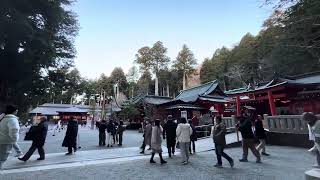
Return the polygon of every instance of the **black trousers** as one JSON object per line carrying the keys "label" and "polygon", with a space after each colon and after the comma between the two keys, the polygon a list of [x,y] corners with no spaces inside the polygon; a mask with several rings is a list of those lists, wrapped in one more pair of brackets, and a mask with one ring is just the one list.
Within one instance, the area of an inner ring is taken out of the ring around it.
{"label": "black trousers", "polygon": [[167,147],[169,156],[170,158],[172,153],[173,155],[175,152],[175,148],[176,144],[175,140],[171,141],[173,140],[169,141],[167,141]]}
{"label": "black trousers", "polygon": [[119,133],[118,136],[119,134],[119,145],[122,145],[123,137],[123,133]]}
{"label": "black trousers", "polygon": [[72,149],[73,149],[75,153],[77,150],[76,144],[75,146],[69,146],[68,149],[68,153],[72,153]]}
{"label": "black trousers", "polygon": [[[190,141],[189,152],[190,152],[190,154],[192,153],[192,148],[194,153],[195,153],[195,141]],[[191,148],[191,147],[193,147]]]}
{"label": "black trousers", "polygon": [[27,153],[26,153],[22,159],[28,160],[32,155],[35,151],[37,148],[41,159],[45,159],[45,152],[43,146],[44,145],[37,145],[37,144],[33,142]]}
{"label": "black trousers", "polygon": [[223,157],[229,161],[227,162],[232,162],[232,158],[225,153],[224,152],[224,147],[223,145],[215,144],[215,150],[217,158],[218,163],[217,161],[217,163],[220,165],[222,165],[222,157]]}
{"label": "black trousers", "polygon": [[99,132],[99,146],[105,146],[106,144],[106,133],[104,132]]}

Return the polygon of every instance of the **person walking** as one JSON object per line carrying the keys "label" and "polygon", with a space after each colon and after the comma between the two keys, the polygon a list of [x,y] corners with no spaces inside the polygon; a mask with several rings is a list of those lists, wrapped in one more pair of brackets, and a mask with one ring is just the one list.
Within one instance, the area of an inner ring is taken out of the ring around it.
{"label": "person walking", "polygon": [[40,117],[40,122],[31,127],[29,132],[32,142],[32,144],[28,151],[23,157],[19,158],[18,159],[22,161],[26,161],[29,159],[36,149],[38,149],[38,152],[40,156],[37,160],[45,160],[45,155],[44,146],[47,134],[48,128],[48,124],[47,119],[45,116],[41,116],[43,117]]}
{"label": "person walking", "polygon": [[252,129],[252,124],[250,119],[247,115],[245,118],[242,114],[239,118],[239,122],[236,126],[241,133],[242,137],[242,142],[243,154],[242,159],[239,159],[240,162],[248,162],[247,155],[248,157],[248,150],[249,148],[256,157],[256,161],[257,163],[261,163],[261,159],[259,151],[256,149],[255,144],[255,140],[254,135]]}
{"label": "person walking", "polygon": [[[19,145],[17,144],[19,143],[15,143],[14,145],[13,143],[13,149],[15,150],[16,154],[15,153],[14,157],[19,157],[23,155],[22,151]],[[0,116],[0,121],[3,119],[6,114],[4,113],[3,112]],[[21,129],[19,124],[19,132],[17,133],[20,133]]]}
{"label": "person walking", "polygon": [[[65,137],[62,144],[63,147],[67,147],[68,149],[68,153],[67,151],[66,155],[72,155],[73,152],[74,150],[74,154],[77,150],[77,145],[78,127],[78,121],[74,117],[70,117],[70,121],[69,119],[66,132]],[[71,150],[73,149],[73,151]]]}
{"label": "person walking", "polygon": [[109,123],[107,125],[107,147],[112,147],[113,138],[113,134],[116,132],[114,132],[115,130],[114,125],[112,120],[109,120]]}
{"label": "person walking", "polygon": [[211,131],[211,135],[213,139],[215,146],[215,151],[217,158],[217,163],[215,166],[215,167],[222,168],[222,157],[224,157],[229,163],[232,168],[234,165],[234,160],[228,155],[224,152],[224,149],[226,145],[226,141],[225,137],[226,131],[226,127],[222,120],[221,116],[217,116],[216,119],[215,123],[213,117],[212,122],[214,125]]}
{"label": "person walking", "polygon": [[17,143],[19,136],[19,129],[20,129],[18,120],[17,115],[16,117],[18,111],[17,107],[12,105],[8,105],[3,116],[0,120],[0,169],[2,169],[4,163],[8,158],[11,152],[13,146]]}
{"label": "person walking", "polygon": [[192,133],[192,129],[190,125],[191,124],[188,124],[186,119],[181,117],[180,122],[176,130],[176,134],[180,148],[182,157],[182,163],[183,165],[188,164],[189,160],[189,153],[190,137]]}
{"label": "person walking", "polygon": [[107,128],[107,125],[105,120],[102,120],[101,123],[100,122],[98,126],[99,132],[99,146],[105,146],[106,144],[106,132],[105,132]]}
{"label": "person walking", "polygon": [[119,139],[119,146],[122,146],[123,137],[123,133],[125,130],[124,124],[123,121],[120,121],[118,128],[117,135],[118,133]]}
{"label": "person walking", "polygon": [[261,155],[268,156],[270,155],[267,153],[266,152],[266,135],[263,125],[263,119],[261,115],[258,115],[256,120],[255,123],[255,137],[258,138],[259,142],[260,142],[258,146],[256,147],[258,151],[262,150]]}
{"label": "person walking", "polygon": [[310,124],[311,129],[312,139],[314,139],[314,148],[310,151],[314,153],[315,153],[316,157],[316,164],[312,166],[315,168],[320,168],[320,122],[317,117],[313,113],[309,112],[306,112],[302,114],[302,119],[308,123],[309,126]]}
{"label": "person walking", "polygon": [[139,153],[144,154],[145,149],[147,145],[151,146],[152,129],[152,127],[151,122],[147,120],[146,123],[144,134],[144,141],[142,147],[142,151]]}
{"label": "person walking", "polygon": [[176,132],[177,124],[173,122],[173,120],[172,115],[168,115],[167,120],[163,127],[163,139],[166,139],[167,145],[168,150],[169,158],[172,158],[172,154],[173,156],[175,152],[176,138]]}
{"label": "person walking", "polygon": [[158,153],[160,158],[160,163],[163,164],[168,163],[163,159],[162,154],[162,145],[161,147],[162,141],[161,134],[163,133],[163,129],[160,124],[160,120],[155,120],[155,124],[152,128],[151,143],[152,154],[151,155],[150,163],[157,163],[154,161],[154,157],[156,153]]}
{"label": "person walking", "polygon": [[197,133],[192,121],[193,120],[189,120],[188,122],[190,125],[192,129],[192,133],[190,137],[189,153],[192,154],[192,149],[194,154],[196,152],[195,149],[195,141],[197,141]]}

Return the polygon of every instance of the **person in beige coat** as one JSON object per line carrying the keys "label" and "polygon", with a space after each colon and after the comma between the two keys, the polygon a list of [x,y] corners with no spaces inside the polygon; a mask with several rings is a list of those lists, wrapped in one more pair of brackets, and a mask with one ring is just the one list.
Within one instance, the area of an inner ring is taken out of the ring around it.
{"label": "person in beige coat", "polygon": [[162,142],[162,138],[161,136],[163,132],[163,129],[160,124],[160,120],[156,120],[155,123],[155,124],[152,128],[151,145],[152,153],[150,161],[150,163],[156,163],[153,158],[154,158],[156,152],[157,153],[159,154],[161,164],[163,164],[167,163],[164,159],[163,161],[162,152],[162,148],[161,146]]}

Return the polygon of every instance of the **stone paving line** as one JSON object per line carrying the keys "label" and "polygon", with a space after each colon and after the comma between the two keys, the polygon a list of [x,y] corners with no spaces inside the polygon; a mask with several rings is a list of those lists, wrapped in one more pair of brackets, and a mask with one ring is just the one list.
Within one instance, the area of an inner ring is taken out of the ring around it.
{"label": "stone paving line", "polygon": [[103,160],[95,162],[88,162],[78,163],[82,166],[73,166],[59,165],[60,168],[45,170],[40,168],[36,171],[31,172],[19,171],[0,175],[0,180],[40,180],[44,179],[61,180],[98,180],[102,179],[123,180],[132,180],[151,179],[155,180],[166,179],[175,179],[192,180],[196,179],[235,180],[283,180],[287,179],[294,180],[299,180],[304,179],[304,172],[312,167],[309,166],[314,162],[314,156],[308,153],[306,149],[299,148],[272,146],[268,146],[267,149],[271,156],[267,157],[263,157],[263,164],[256,164],[253,155],[249,153],[249,163],[240,163],[237,159],[241,157],[241,148],[233,148],[225,150],[235,161],[235,168],[230,168],[228,163],[223,158],[224,168],[220,169],[212,167],[216,162],[214,151],[201,152],[191,156],[189,165],[181,165],[181,159],[179,155],[175,156],[172,160],[165,157],[169,164],[159,165],[159,159],[156,155],[157,164],[150,164],[149,161],[150,156],[141,156],[141,158],[131,159],[124,159]]}
{"label": "stone paving line", "polygon": [[[111,159],[127,157],[127,158],[131,157],[140,156],[139,151],[140,151],[138,147],[120,148],[108,148],[101,150],[79,151],[74,155],[70,156],[65,156],[64,153],[52,153],[46,155],[46,160],[42,161],[38,161],[34,160],[39,157],[36,153],[31,157],[29,161],[25,162],[21,162],[14,157],[10,157],[6,163],[5,163],[3,168],[4,170],[13,169],[26,168],[42,166],[49,166],[53,168],[51,165],[55,166],[55,165],[64,163],[74,163],[78,162],[91,161],[107,159]],[[214,149],[214,145],[211,138],[206,138],[204,139],[199,139],[196,143],[196,148],[197,152],[209,151]],[[226,139],[228,144],[236,142],[236,134],[228,134]],[[163,148],[164,154],[167,153],[167,149],[164,145]],[[165,141],[163,143],[165,146]]]}

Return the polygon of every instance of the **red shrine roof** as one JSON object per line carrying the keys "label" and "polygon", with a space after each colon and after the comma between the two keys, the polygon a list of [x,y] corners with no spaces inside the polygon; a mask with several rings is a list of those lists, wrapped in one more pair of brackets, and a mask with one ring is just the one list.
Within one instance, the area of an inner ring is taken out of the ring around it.
{"label": "red shrine roof", "polygon": [[265,84],[257,87],[253,88],[249,86],[242,88],[235,89],[224,92],[228,95],[232,95],[250,93],[257,92],[274,88],[278,87],[293,86],[307,86],[305,85],[312,86],[319,86],[320,84],[320,72],[313,72],[315,73],[302,74],[304,75],[291,76],[280,78],[276,78]]}

